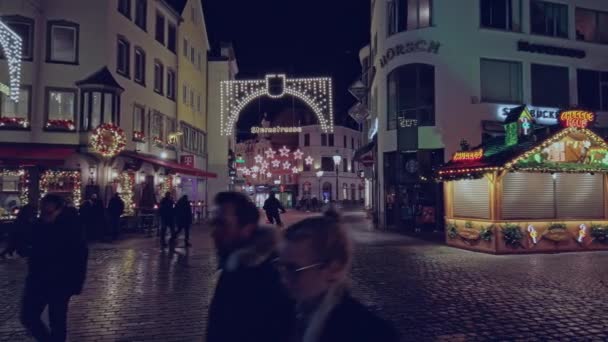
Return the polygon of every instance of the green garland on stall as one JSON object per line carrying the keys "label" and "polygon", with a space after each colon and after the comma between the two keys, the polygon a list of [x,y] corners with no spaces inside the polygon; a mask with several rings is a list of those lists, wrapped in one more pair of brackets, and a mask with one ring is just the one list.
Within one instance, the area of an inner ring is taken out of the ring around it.
{"label": "green garland on stall", "polygon": [[598,224],[592,224],[591,227],[590,235],[593,239],[598,241],[599,242],[604,244],[608,244],[608,228],[602,226]]}
{"label": "green garland on stall", "polygon": [[517,225],[513,224],[506,224],[502,229],[503,234],[505,242],[508,246],[515,247],[521,247],[522,245],[521,243],[523,239],[523,235],[521,231],[521,227]]}
{"label": "green garland on stall", "polygon": [[493,235],[493,229],[494,229],[493,225],[492,225],[485,227],[480,230],[480,238],[484,241],[488,241],[488,242],[492,241]]}
{"label": "green garland on stall", "polygon": [[452,222],[449,222],[447,225],[448,237],[451,239],[453,239],[457,237],[458,236],[457,227],[456,223]]}

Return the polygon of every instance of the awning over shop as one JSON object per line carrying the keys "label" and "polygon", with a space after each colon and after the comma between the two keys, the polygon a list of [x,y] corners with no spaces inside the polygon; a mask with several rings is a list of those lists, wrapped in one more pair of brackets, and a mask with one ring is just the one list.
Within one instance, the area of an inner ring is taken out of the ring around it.
{"label": "awning over shop", "polygon": [[185,166],[172,161],[160,159],[152,156],[129,151],[126,151],[121,153],[122,156],[130,157],[136,159],[155,165],[164,167],[176,173],[189,175],[201,178],[217,178],[217,174],[198,169]]}
{"label": "awning over shop", "polygon": [[356,150],[353,159],[356,161],[361,162],[364,156],[373,150],[376,145],[377,141],[376,135],[372,141],[363,146]]}
{"label": "awning over shop", "polygon": [[0,145],[0,166],[31,166],[35,165],[44,166],[60,166],[64,164],[65,160],[76,152],[76,147],[61,147],[36,144],[20,144],[18,145]]}

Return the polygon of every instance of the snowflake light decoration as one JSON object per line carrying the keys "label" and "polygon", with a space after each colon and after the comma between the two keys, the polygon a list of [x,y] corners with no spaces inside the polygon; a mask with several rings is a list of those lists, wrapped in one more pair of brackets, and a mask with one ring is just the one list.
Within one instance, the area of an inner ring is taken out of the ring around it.
{"label": "snowflake light decoration", "polygon": [[259,164],[260,162],[261,164],[263,160],[263,156],[259,155],[258,155],[254,158],[255,160],[255,162]]}
{"label": "snowflake light decoration", "polygon": [[271,159],[275,157],[276,153],[277,152],[271,149],[270,147],[269,149],[265,151],[266,157],[269,159]]}
{"label": "snowflake light decoration", "polygon": [[285,146],[283,146],[279,151],[281,157],[289,157],[290,150]]}
{"label": "snowflake light decoration", "polygon": [[311,156],[308,156],[305,160],[306,165],[312,165],[314,160]]}
{"label": "snowflake light decoration", "polygon": [[280,167],[280,161],[278,160],[274,160],[271,162],[273,167],[276,168]]}
{"label": "snowflake light decoration", "polygon": [[293,151],[294,159],[299,160],[301,160],[304,154],[305,153],[301,152],[299,149],[294,152]]}

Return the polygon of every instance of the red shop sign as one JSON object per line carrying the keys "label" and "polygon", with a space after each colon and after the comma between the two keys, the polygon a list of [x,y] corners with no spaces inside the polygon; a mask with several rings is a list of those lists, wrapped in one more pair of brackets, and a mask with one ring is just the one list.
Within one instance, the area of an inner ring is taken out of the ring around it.
{"label": "red shop sign", "polygon": [[190,168],[194,168],[194,155],[181,155],[180,158],[180,164]]}

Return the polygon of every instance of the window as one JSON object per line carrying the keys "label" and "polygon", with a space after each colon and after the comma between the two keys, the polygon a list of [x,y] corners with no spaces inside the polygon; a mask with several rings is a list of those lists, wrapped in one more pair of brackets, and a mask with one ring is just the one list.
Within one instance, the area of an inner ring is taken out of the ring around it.
{"label": "window", "polygon": [[198,53],[198,61],[197,66],[199,70],[202,70],[202,55],[200,51]]}
{"label": "window", "polygon": [[570,101],[569,82],[568,67],[561,67],[536,64],[531,64],[532,96],[532,104],[536,106],[541,106],[563,108],[569,107]]}
{"label": "window", "polygon": [[145,31],[147,30],[147,0],[136,0],[136,4],[135,23],[136,25]]}
{"label": "window", "polygon": [[312,166],[308,164],[305,163],[303,167],[303,171],[305,172],[309,172],[312,171]]}
{"label": "window", "polygon": [[79,26],[80,25],[64,21],[48,21],[47,33],[48,37],[47,54],[47,62],[71,64],[78,64],[78,54]]}
{"label": "window", "polygon": [[183,99],[183,103],[187,105],[188,95],[188,88],[186,84],[184,84],[183,87],[183,96],[182,94]]}
{"label": "window", "polygon": [[599,111],[608,111],[608,72],[604,72],[581,69],[577,70],[578,88],[578,104],[584,108]]}
{"label": "window", "polygon": [[135,104],[134,106],[133,125],[133,140],[141,140],[145,135],[145,107]]}
{"label": "window", "polygon": [[323,146],[327,146],[327,135],[325,134],[321,134],[321,145]]}
{"label": "window", "polygon": [[163,45],[165,45],[165,19],[163,15],[157,12],[156,16],[155,37],[157,41]]}
{"label": "window", "polygon": [[194,92],[191,88],[190,93],[190,105],[193,109],[194,107]]}
{"label": "window", "polygon": [[400,117],[417,120],[419,126],[433,126],[435,123],[435,91],[434,68],[432,65],[420,64],[409,64],[398,68],[392,71],[388,77],[388,105],[387,126],[389,130],[396,129],[399,116]]}
{"label": "window", "polygon": [[354,159],[352,160],[351,161],[351,170],[349,170],[353,173],[356,173],[356,164]]}
{"label": "window", "polygon": [[[1,18],[5,21],[4,22],[10,29],[21,37],[22,41],[22,47],[21,56],[23,60],[27,60],[31,61],[33,58],[33,51],[34,29],[34,20],[32,19],[20,16],[5,16]],[[0,53],[4,59],[4,55],[0,48]]]}
{"label": "window", "polygon": [[174,24],[170,23],[168,25],[168,43],[167,45],[168,49],[174,53],[177,53],[177,36],[176,27]]}
{"label": "window", "polygon": [[170,99],[175,100],[176,98],[176,75],[174,70],[168,69],[167,72],[167,97]]}
{"label": "window", "polygon": [[184,38],[183,43],[183,53],[184,57],[186,57],[187,59],[188,55],[189,48],[188,45],[188,40]]}
{"label": "window", "polygon": [[140,48],[135,48],[135,65],[134,78],[135,82],[139,83],[145,86],[146,74],[146,56],[144,51]]}
{"label": "window", "polygon": [[389,35],[408,30],[411,30],[423,28],[431,26],[431,0],[394,0],[388,2],[388,29]]}
{"label": "window", "polygon": [[576,8],[576,16],[575,20],[576,30],[576,39],[578,40],[608,44],[608,12],[602,12],[579,8]]}
{"label": "window", "polygon": [[0,93],[0,118],[16,119],[13,125],[4,123],[4,127],[0,125],[0,127],[4,128],[8,127],[13,128],[25,128],[29,127],[30,115],[30,97],[31,87],[21,87],[18,102],[11,100],[10,97],[3,93]]}
{"label": "window", "polygon": [[74,127],[76,107],[76,91],[71,89],[55,88],[46,88],[46,114],[47,118],[46,127],[50,129],[67,130],[72,131],[76,128]]}
{"label": "window", "polygon": [[353,137],[351,137],[351,149],[353,149],[354,151],[355,147],[355,141]]}
{"label": "window", "polygon": [[321,162],[321,169],[325,172],[334,172],[335,170],[335,165],[332,157],[322,157]]}
{"label": "window", "polygon": [[194,64],[195,60],[195,48],[193,47],[191,47],[191,51],[190,58],[192,64]]}
{"label": "window", "polygon": [[130,64],[130,43],[123,37],[119,37],[117,45],[117,73],[122,75],[128,78],[130,77],[130,72],[129,68]]}
{"label": "window", "polygon": [[349,164],[348,163],[348,159],[345,158],[342,160],[343,172],[348,172],[348,168]]}
{"label": "window", "polygon": [[481,59],[481,95],[482,101],[487,102],[516,103],[522,103],[523,92],[522,89],[522,64],[519,62],[515,62],[486,59]]}
{"label": "window", "polygon": [[131,17],[131,0],[118,0],[118,11],[125,16],[130,19]]}
{"label": "window", "polygon": [[87,131],[95,128],[104,123],[112,123],[119,124],[119,97],[116,93],[100,90],[89,90],[87,89],[81,93],[81,118],[80,122],[81,131]]}
{"label": "window", "polygon": [[304,146],[310,146],[310,134],[308,133],[307,132],[304,136]]}
{"label": "window", "polygon": [[334,134],[328,134],[329,141],[328,145],[330,146],[334,146]]}
{"label": "window", "polygon": [[521,32],[521,0],[481,0],[480,7],[481,26],[482,27]]}
{"label": "window", "polygon": [[347,148],[347,138],[345,134],[343,137],[343,147],[346,148]]}
{"label": "window", "polygon": [[154,91],[162,95],[163,93],[163,79],[164,69],[163,64],[157,61],[156,61],[154,65]]}
{"label": "window", "polygon": [[536,0],[532,0],[530,4],[531,8],[530,9],[531,33],[556,37],[568,38],[568,6],[565,4],[554,3],[545,1]]}
{"label": "window", "polygon": [[162,141],[164,141],[164,117],[161,113],[157,112],[155,112],[152,117],[151,133],[153,137],[153,138],[157,138],[161,140]]}
{"label": "window", "polygon": [[200,93],[197,97],[197,111],[200,112],[201,112],[201,97]]}

